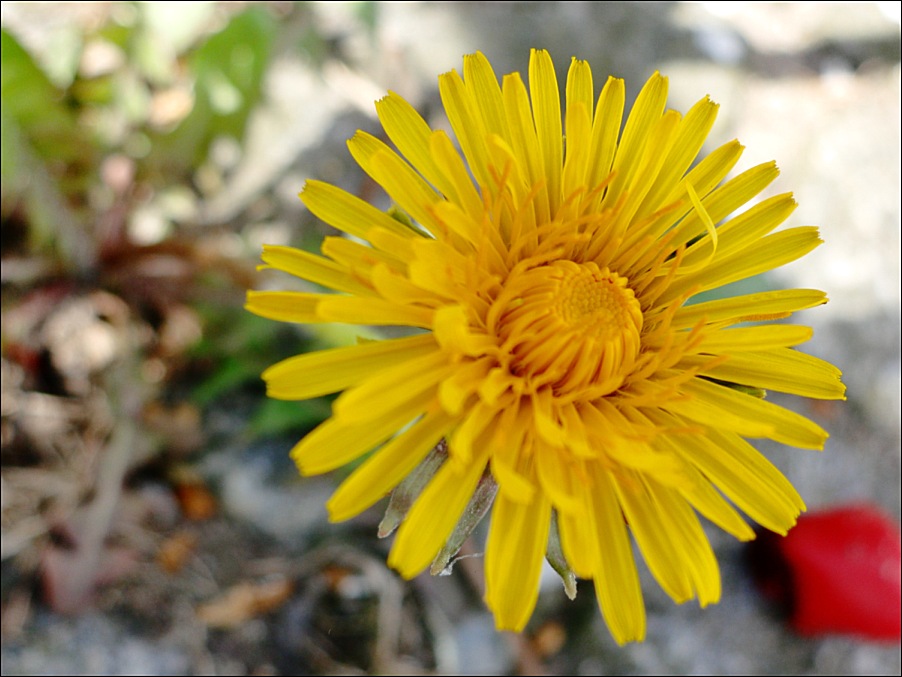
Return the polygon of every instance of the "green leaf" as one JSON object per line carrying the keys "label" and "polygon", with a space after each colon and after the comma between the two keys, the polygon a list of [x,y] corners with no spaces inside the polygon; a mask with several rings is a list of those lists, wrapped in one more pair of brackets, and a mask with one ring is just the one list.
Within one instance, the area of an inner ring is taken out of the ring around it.
{"label": "green leaf", "polygon": [[154,155],[158,163],[171,166],[176,163],[182,172],[200,165],[206,157],[210,143],[218,136],[230,136],[239,140],[243,138],[248,118],[260,98],[264,78],[277,28],[276,21],[265,7],[252,7],[233,18],[223,30],[212,36],[191,55],[188,64],[196,82],[194,107],[175,130],[160,137],[155,143]]}
{"label": "green leaf", "polygon": [[0,97],[4,114],[17,123],[29,137],[39,156],[46,160],[62,160],[68,162],[78,158],[84,147],[83,135],[79,133],[75,117],[63,104],[63,93],[53,84],[28,53],[6,30],[0,32],[0,56],[3,66],[0,70]]}
{"label": "green leaf", "polygon": [[54,86],[25,49],[7,31],[0,31],[0,56],[3,66],[0,70],[0,172],[4,218],[15,208],[23,208],[29,227],[30,244],[33,250],[54,248],[64,266],[85,271],[93,262],[94,252],[84,219],[76,206],[83,198],[90,173],[96,165],[96,147],[80,128],[74,113],[65,105],[62,92]]}
{"label": "green leaf", "polygon": [[193,390],[191,399],[197,405],[203,407],[207,406],[220,397],[253,380],[259,381],[259,371],[256,364],[247,360],[236,357],[226,357],[218,366],[214,373]]}
{"label": "green leaf", "polygon": [[299,402],[266,399],[253,415],[249,424],[249,432],[255,436],[276,436],[294,432],[300,433],[310,429],[328,417],[331,412],[331,403],[323,397],[311,400]]}

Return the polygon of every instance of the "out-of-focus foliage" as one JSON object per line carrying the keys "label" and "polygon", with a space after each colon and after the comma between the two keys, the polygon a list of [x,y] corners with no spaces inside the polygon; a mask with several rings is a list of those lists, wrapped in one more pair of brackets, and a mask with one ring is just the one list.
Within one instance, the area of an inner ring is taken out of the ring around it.
{"label": "out-of-focus foliage", "polygon": [[[4,494],[2,560],[19,562],[16,575],[36,576],[52,609],[72,613],[88,606],[100,579],[118,578],[129,571],[129,562],[147,556],[129,538],[137,524],[121,524],[116,506],[135,498],[130,478],[151,476],[169,490],[186,520],[207,519],[217,514],[216,501],[192,467],[218,435],[246,442],[248,437],[301,433],[328,416],[329,401],[271,402],[262,397],[260,374],[267,364],[307,341],[329,346],[330,336],[304,337],[294,330],[280,330],[243,310],[245,290],[259,283],[254,269],[259,247],[248,233],[255,218],[277,218],[278,203],[265,197],[266,185],[248,199],[270,204],[264,217],[235,212],[228,223],[205,216],[207,205],[227,184],[227,173],[250,161],[244,152],[249,124],[261,105],[283,18],[294,16],[308,30],[301,6],[141,3],[60,6],[72,19],[42,44],[24,23],[3,25],[0,82],[0,218],[2,222],[2,369],[3,375],[2,460]],[[217,156],[217,147],[227,149],[228,162]]]}
{"label": "out-of-focus foliage", "polygon": [[[246,11],[234,17],[223,30],[211,36],[187,58],[187,67],[194,77],[193,106],[189,114],[170,132],[154,135],[150,160],[161,169],[197,167],[206,157],[211,141],[223,135],[241,140],[250,113],[260,97],[261,86],[275,36],[276,21],[266,9],[252,7]],[[163,4],[148,6],[147,12],[167,6]]]}
{"label": "out-of-focus foliage", "polygon": [[3,219],[14,216],[27,225],[31,251],[41,251],[52,242],[64,268],[72,266],[83,270],[95,264],[106,234],[88,223],[112,201],[110,181],[101,175],[103,160],[117,154],[126,159],[134,179],[131,207],[141,206],[142,198],[171,186],[190,184],[193,172],[206,160],[212,141],[224,136],[242,142],[249,117],[259,101],[275,37],[276,19],[266,7],[251,7],[230,17],[219,17],[224,27],[203,38],[197,24],[204,20],[209,24],[212,5],[199,5],[185,16],[163,3],[139,4],[117,21],[115,13],[95,34],[82,36],[79,67],[64,86],[55,85],[16,38],[4,29],[2,36],[2,139]]}
{"label": "out-of-focus foliage", "polygon": [[[206,406],[233,388],[259,381],[259,370],[277,349],[267,323],[246,315],[240,305],[244,288],[253,283],[252,257],[231,258],[218,242],[229,228],[196,222],[204,196],[198,175],[216,141],[229,137],[240,150],[250,117],[260,102],[279,22],[269,5],[234,9],[201,2],[178,8],[165,3],[109,4],[102,19],[69,39],[59,53],[33,55],[10,31],[2,30],[2,110],[0,114],[4,262],[6,291],[25,291],[52,278],[91,279],[129,301],[156,328],[165,327],[171,309],[189,307],[199,325],[216,328],[214,335],[198,333],[190,358],[212,370],[192,389],[198,406]],[[310,426],[309,416],[302,414],[298,426]],[[208,309],[198,315],[198,303]]]}
{"label": "out-of-focus foliage", "polygon": [[64,102],[64,93],[55,86],[16,40],[4,30],[0,35],[3,66],[0,77],[0,144],[0,178],[2,182],[2,216],[5,221],[18,207],[23,210],[22,218],[28,221],[28,238],[33,249],[43,249],[55,241],[59,256],[67,263],[80,267],[89,264],[82,240],[82,216],[79,211],[79,199],[96,169],[98,149],[80,130],[75,112]]}

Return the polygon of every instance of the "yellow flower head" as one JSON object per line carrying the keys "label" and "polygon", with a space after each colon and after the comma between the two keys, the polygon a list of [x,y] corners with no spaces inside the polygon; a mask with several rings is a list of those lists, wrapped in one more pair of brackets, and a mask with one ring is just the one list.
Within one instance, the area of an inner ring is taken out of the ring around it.
{"label": "yellow flower head", "polygon": [[764,388],[823,400],[844,398],[838,369],[792,348],[812,336],[808,327],[776,322],[826,301],[824,292],[800,289],[758,293],[691,304],[691,296],[775,268],[805,255],[820,243],[815,227],[793,227],[774,232],[796,207],[790,193],[763,199],[733,217],[779,175],[774,163],[761,164],[725,181],[743,149],[730,141],[695,163],[718,109],[707,97],[683,114],[666,109],[667,79],[656,73],[647,81],[622,129],[624,82],[609,77],[597,99],[589,64],[573,59],[567,79],[564,116],[552,61],[546,51],[531,52],[528,90],[516,72],[499,82],[483,54],[466,56],[462,76],[454,70],[439,77],[440,94],[458,146],[443,130],[432,130],[405,100],[392,92],[375,106],[393,148],[361,131],[348,142],[353,157],[398,206],[388,214],[333,186],[310,180],[300,198],[317,217],[357,239],[326,237],[320,256],[285,247],[265,247],[265,264],[341,293],[249,292],[247,308],[258,315],[289,322],[404,326],[422,330],[408,336],[291,357],[263,373],[272,398],[303,399],[341,391],[330,418],[295,446],[292,455],[304,475],[328,472],[377,449],[345,480],[327,504],[332,520],[346,520],[377,502],[401,483],[407,502],[382,526],[385,533],[401,522],[388,562],[407,578],[417,575],[437,557],[445,564],[461,538],[454,526],[492,505],[485,561],[487,602],[500,629],[522,630],[534,609],[545,553],[563,570],[594,581],[600,608],[617,642],[643,639],[646,619],[629,532],[658,582],[675,601],[717,602],[720,594],[719,569],[696,512],[743,541],[754,536],[735,506],[768,529],[785,534],[805,505],[788,481],[744,439],[767,438],[802,448],[822,448],[827,434],[815,424],[762,398]]}

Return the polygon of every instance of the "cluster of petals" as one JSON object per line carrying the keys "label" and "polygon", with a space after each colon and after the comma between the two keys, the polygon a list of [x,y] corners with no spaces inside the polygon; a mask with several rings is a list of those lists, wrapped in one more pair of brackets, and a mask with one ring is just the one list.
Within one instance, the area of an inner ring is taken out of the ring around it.
{"label": "cluster of petals", "polygon": [[264,263],[330,290],[249,292],[248,309],[281,322],[406,326],[408,335],[305,354],[278,363],[264,373],[270,397],[299,400],[339,392],[331,417],[300,441],[291,453],[303,474],[325,473],[368,455],[327,502],[332,520],[345,520],[364,511],[431,462],[400,522],[388,562],[407,578],[429,567],[489,480],[496,487],[485,549],[485,599],[500,629],[522,630],[535,608],[543,559],[552,541],[575,576],[593,581],[602,614],[617,642],[641,640],[645,633],[645,612],[634,556],[633,540],[656,580],[677,603],[695,598],[703,606],[720,599],[719,569],[698,514],[743,541],[755,535],[741,513],[784,535],[805,506],[787,479],[746,440],[761,437],[801,448],[822,449],[827,435],[817,424],[762,397],[769,390],[824,400],[844,397],[838,369],[794,348],[811,337],[811,328],[785,322],[793,313],[825,303],[825,293],[808,289],[768,291],[692,303],[694,295],[777,268],[803,256],[820,243],[816,227],[780,227],[796,207],[790,193],[760,197],[779,172],[770,162],[730,175],[744,148],[735,140],[699,157],[719,107],[706,97],[684,114],[666,109],[667,79],[656,73],[647,81],[626,119],[624,81],[610,77],[597,92],[588,63],[573,59],[562,98],[552,61],[545,51],[532,51],[527,86],[516,72],[499,81],[483,54],[465,56],[462,72],[440,75],[439,90],[453,135],[431,127],[404,99],[392,92],[375,105],[389,143],[360,131],[347,144],[355,160],[395,203],[387,213],[330,184],[309,180],[300,197],[313,214],[350,237],[326,237],[320,255],[282,246],[264,247]]}

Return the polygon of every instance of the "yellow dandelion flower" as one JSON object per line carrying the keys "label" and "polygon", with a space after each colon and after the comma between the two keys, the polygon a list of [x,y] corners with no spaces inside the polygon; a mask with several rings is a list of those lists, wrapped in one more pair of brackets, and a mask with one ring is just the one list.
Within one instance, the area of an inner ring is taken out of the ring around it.
{"label": "yellow dandelion flower", "polygon": [[828,434],[814,423],[761,397],[765,389],[822,399],[842,399],[845,391],[836,367],[793,349],[812,335],[810,328],[777,321],[826,301],[824,292],[805,289],[765,292],[688,304],[693,295],[776,268],[805,255],[820,243],[816,227],[777,229],[795,209],[789,193],[751,202],[778,176],[775,163],[761,164],[725,181],[743,149],[732,141],[696,161],[719,107],[706,97],[684,114],[665,109],[668,81],[657,72],[648,80],[621,130],[625,83],[609,77],[597,99],[589,64],[574,58],[567,77],[563,117],[555,71],[546,51],[531,52],[528,89],[516,72],[499,81],[482,53],[464,57],[463,77],[455,71],[439,76],[440,94],[458,146],[443,130],[433,130],[402,97],[390,92],[375,108],[393,147],[362,131],[348,142],[354,159],[397,205],[388,214],[329,184],[310,180],[299,197],[315,216],[356,238],[326,237],[321,256],[285,247],[264,247],[265,264],[341,293],[250,291],[246,308],[259,315],[287,322],[396,325],[424,330],[413,335],[300,355],[274,365],[263,374],[271,398],[304,399],[341,391],[330,417],[291,451],[303,475],[328,472],[375,450],[341,485],[327,504],[332,521],[353,518],[404,482],[382,534],[400,524],[388,561],[405,577],[414,577],[436,560],[441,569],[477,518],[492,506],[485,557],[486,599],[499,629],[522,630],[536,605],[543,555],[568,575],[594,580],[599,607],[616,641],[642,640],[646,617],[629,533],[660,585],[678,603],[697,598],[702,607],[720,598],[718,566],[696,513],[744,541],[754,534],[736,507],[766,528],[785,534],[805,506],[786,478],[745,440],[762,437],[802,448],[821,449]]}

